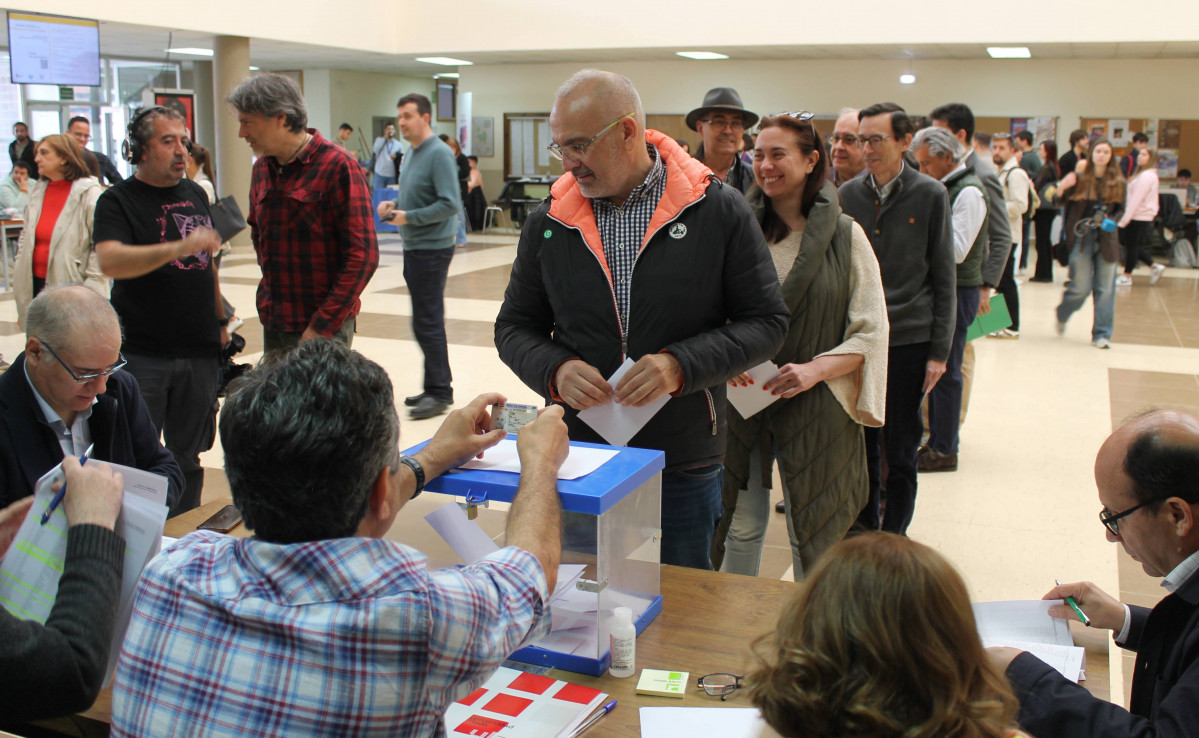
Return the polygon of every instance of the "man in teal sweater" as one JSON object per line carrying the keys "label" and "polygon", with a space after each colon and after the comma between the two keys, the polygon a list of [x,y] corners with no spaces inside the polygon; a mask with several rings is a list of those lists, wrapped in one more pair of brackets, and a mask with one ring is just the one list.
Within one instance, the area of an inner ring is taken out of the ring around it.
{"label": "man in teal sweater", "polygon": [[453,402],[452,382],[444,320],[444,290],[449,267],[453,255],[456,218],[462,207],[458,181],[458,169],[452,151],[438,140],[431,128],[431,101],[426,97],[416,93],[403,96],[396,104],[401,135],[412,145],[409,154],[404,158],[399,179],[399,192],[397,201],[380,203],[378,212],[381,219],[390,220],[399,226],[404,248],[404,278],[411,296],[413,333],[425,356],[423,392],[405,399],[413,419],[429,418],[444,413]]}

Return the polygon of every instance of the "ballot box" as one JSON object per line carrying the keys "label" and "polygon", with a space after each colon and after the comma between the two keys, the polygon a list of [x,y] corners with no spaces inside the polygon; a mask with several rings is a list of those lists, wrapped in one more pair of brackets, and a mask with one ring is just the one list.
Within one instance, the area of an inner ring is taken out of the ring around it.
{"label": "ballot box", "polygon": [[[665,465],[662,451],[572,442],[570,455],[559,474],[558,489],[562,506],[562,560],[556,590],[551,596],[552,628],[548,637],[511,655],[512,660],[596,676],[602,674],[609,666],[609,631],[615,607],[629,606],[639,635],[660,612],[661,472]],[[506,440],[469,465],[480,467],[455,469],[427,483],[426,492],[450,496],[472,516],[486,509],[490,513],[516,498],[520,474],[500,469],[518,469],[514,440]],[[423,447],[423,443],[404,452],[413,455]],[[501,547],[505,544],[500,533],[496,541]],[[565,479],[591,468],[595,470]]]}

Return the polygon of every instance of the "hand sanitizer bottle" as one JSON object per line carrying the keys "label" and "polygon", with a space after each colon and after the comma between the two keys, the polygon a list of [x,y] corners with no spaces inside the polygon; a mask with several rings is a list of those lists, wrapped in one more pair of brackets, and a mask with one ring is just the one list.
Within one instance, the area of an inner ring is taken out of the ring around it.
{"label": "hand sanitizer bottle", "polygon": [[635,672],[636,629],[632,621],[632,613],[629,607],[615,607],[614,612],[614,618],[610,632],[610,668],[609,672],[612,676],[622,678],[632,676]]}

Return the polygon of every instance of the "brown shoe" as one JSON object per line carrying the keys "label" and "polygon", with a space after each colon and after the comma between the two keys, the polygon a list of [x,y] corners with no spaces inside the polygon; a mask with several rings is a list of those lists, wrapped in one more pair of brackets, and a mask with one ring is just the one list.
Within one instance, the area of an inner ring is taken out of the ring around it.
{"label": "brown shoe", "polygon": [[926,451],[918,456],[918,472],[956,471],[958,466],[958,458],[957,454],[943,454],[930,447]]}

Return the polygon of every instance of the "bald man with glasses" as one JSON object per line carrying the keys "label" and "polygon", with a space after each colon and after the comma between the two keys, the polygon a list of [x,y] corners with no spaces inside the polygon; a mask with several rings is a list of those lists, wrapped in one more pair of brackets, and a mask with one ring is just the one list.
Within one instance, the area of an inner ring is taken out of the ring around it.
{"label": "bald man with glasses", "polygon": [[26,348],[0,378],[0,502],[0,508],[32,494],[37,480],[69,455],[78,457],[93,446],[92,458],[161,474],[168,478],[168,503],[172,505],[182,496],[183,474],[170,452],[161,445],[135,378],[123,369],[126,361],[121,353],[121,325],[109,302],[81,285],[45,289],[29,305],[26,317]]}
{"label": "bald man with glasses", "polygon": [[[1161,578],[1165,596],[1152,609],[1122,604],[1089,582],[1059,585],[1045,595],[1045,600],[1073,597],[1093,627],[1111,630],[1118,645],[1137,654],[1128,710],[1100,700],[1030,654],[1009,648],[989,649],[1012,684],[1021,703],[1019,723],[1029,733],[1040,736],[1101,738],[1121,736],[1199,736],[1199,473],[1199,418],[1169,410],[1147,413],[1124,424],[1107,439],[1097,455],[1094,472],[1102,509],[1099,515],[1111,543],[1119,542],[1148,575]],[[1069,606],[1060,603],[1049,610],[1057,618],[1078,619]]]}
{"label": "bald man with glasses", "polygon": [[[596,70],[583,70],[560,87],[550,115],[551,155],[561,160],[564,174],[552,187],[550,198],[529,214],[494,331],[500,358],[528,385],[549,401],[565,405],[567,424],[572,440],[605,442],[577,413],[611,403],[642,407],[664,398],[666,402],[627,445],[664,451],[666,467],[662,475],[662,563],[710,570],[709,546],[722,511],[721,493],[726,434],[725,380],[774,356],[782,343],[789,317],[766,243],[745,199],[661,132],[646,129],[640,97],[628,78]],[[607,381],[626,359],[634,362],[618,383]]]}

